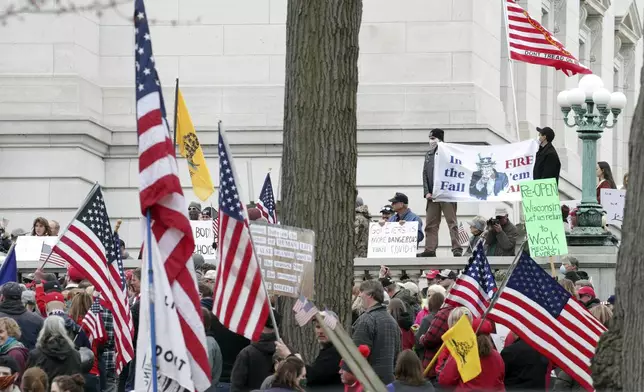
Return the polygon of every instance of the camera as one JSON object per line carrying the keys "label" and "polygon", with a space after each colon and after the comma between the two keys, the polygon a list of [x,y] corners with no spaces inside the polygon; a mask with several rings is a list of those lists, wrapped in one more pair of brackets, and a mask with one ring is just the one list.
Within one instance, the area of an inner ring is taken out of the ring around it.
{"label": "camera", "polygon": [[495,218],[491,218],[487,221],[487,225],[489,226],[493,226],[499,224],[500,224],[499,220]]}

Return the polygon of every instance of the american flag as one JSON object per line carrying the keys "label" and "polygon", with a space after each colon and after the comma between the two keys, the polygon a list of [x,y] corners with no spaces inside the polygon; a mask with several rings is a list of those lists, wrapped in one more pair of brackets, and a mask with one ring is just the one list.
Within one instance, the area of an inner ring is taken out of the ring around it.
{"label": "american flag", "polygon": [[459,222],[458,235],[459,245],[464,245],[468,243],[469,241],[469,236],[466,231],[462,222]]}
{"label": "american flag", "polygon": [[324,310],[326,311],[321,312],[321,314],[324,318],[324,324],[332,330],[336,328],[338,321],[337,314],[327,309]]}
{"label": "american flag", "polygon": [[468,263],[464,271],[460,274],[445,300],[446,303],[453,306],[465,306],[471,311],[474,317],[480,317],[488,307],[491,299],[494,293],[497,289],[496,283],[487,258],[484,252],[483,244],[479,243]]}
{"label": "american flag", "polygon": [[97,339],[102,339],[106,336],[106,332],[105,327],[102,320],[100,316],[101,309],[100,302],[100,297],[97,296],[94,301],[90,308],[83,319],[81,324],[92,340]]}
{"label": "american flag", "polygon": [[215,239],[216,240],[218,240],[219,232],[219,216],[217,216],[213,218],[212,222],[212,226]]}
{"label": "american flag", "polygon": [[214,290],[213,312],[222,324],[235,333],[242,335],[254,341],[258,340],[269,315],[269,305],[267,295],[262,282],[262,277],[258,262],[257,256],[252,245],[249,227],[244,205],[240,199],[231,156],[220,124],[219,135],[219,171],[220,175],[219,204],[220,237],[219,242],[219,265]]}
{"label": "american flag", "polygon": [[294,305],[293,310],[295,313],[295,319],[299,326],[303,326],[307,324],[318,312],[318,310],[313,303],[309,301],[306,297],[300,296]]}
{"label": "american flag", "polygon": [[259,199],[256,206],[261,212],[263,217],[267,219],[269,223],[273,224],[277,223],[277,219],[275,202],[274,195],[270,173],[267,173],[260,195]]}
{"label": "american flag", "polygon": [[600,336],[607,329],[597,320],[575,299],[532,259],[524,253],[520,258],[498,300],[488,314],[489,319],[506,326],[512,331],[573,378],[589,391],[593,390],[590,363]]}
{"label": "american flag", "polygon": [[60,239],[54,250],[71,265],[80,270],[83,274],[102,295],[102,305],[112,312],[114,319],[116,362],[117,374],[132,358],[134,353],[132,339],[132,333],[133,327],[127,298],[121,286],[121,280],[116,263],[117,253],[121,251],[114,244],[112,231],[103,196],[100,188],[97,184],[89,194],[86,204],[82,206],[79,213],[71,223],[68,229]]}
{"label": "american flag", "polygon": [[41,252],[39,260],[43,263],[43,267],[46,262],[62,267],[67,268],[67,262],[62,257],[52,250],[52,246],[43,243]]}
{"label": "american flag", "polygon": [[116,264],[118,273],[121,280],[121,286],[124,293],[127,297],[127,285],[122,257],[120,245],[120,239],[117,232],[114,232],[113,238],[114,242],[114,246],[116,250]]}
{"label": "american flag", "polygon": [[590,74],[593,72],[583,65],[548,31],[535,20],[531,18],[527,12],[512,0],[506,0],[508,20],[508,35],[510,55],[512,60],[553,67],[569,76],[577,74]]}
{"label": "american flag", "polygon": [[184,340],[190,356],[191,375],[197,390],[202,391],[210,387],[211,381],[205,334],[202,319],[201,308],[192,259],[194,240],[187,214],[186,202],[182,190],[179,178],[174,145],[170,138],[163,97],[153,55],[150,31],[143,0],[136,0],[134,13],[135,35],[135,62],[137,110],[137,124],[139,159],[139,182],[141,211],[144,217],[149,210],[153,222],[152,231],[159,246],[159,250],[173,294]]}

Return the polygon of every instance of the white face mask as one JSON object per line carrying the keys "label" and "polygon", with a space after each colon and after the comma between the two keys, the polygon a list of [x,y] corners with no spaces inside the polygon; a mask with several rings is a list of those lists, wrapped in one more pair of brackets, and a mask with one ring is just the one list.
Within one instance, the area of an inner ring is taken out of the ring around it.
{"label": "white face mask", "polygon": [[567,271],[565,265],[562,264],[560,267],[560,273],[563,275],[565,275]]}
{"label": "white face mask", "polygon": [[431,139],[430,138],[429,143],[431,149],[435,149],[437,146],[438,142],[439,141],[435,139]]}

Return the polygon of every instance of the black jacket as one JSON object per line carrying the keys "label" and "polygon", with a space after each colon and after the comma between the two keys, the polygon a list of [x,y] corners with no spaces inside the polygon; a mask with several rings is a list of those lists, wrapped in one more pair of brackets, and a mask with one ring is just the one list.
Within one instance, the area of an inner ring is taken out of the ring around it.
{"label": "black jacket", "polygon": [[64,338],[57,337],[44,342],[42,346],[31,351],[27,363],[27,368],[38,367],[42,369],[47,375],[50,381],[59,375],[72,375],[77,373],[81,373],[81,364],[80,355]]}
{"label": "black jacket", "polygon": [[[325,387],[336,385],[341,386],[342,384],[339,373],[341,356],[331,342],[322,345],[319,354],[312,364],[306,366],[307,390],[315,390],[318,387],[326,386]],[[327,387],[323,390],[329,390]],[[318,388],[317,389],[321,390],[324,388]]]}
{"label": "black jacket", "polygon": [[272,359],[275,349],[276,336],[274,333],[266,334],[263,333],[258,342],[253,342],[239,353],[232,369],[230,380],[231,385],[230,392],[244,392],[260,388],[264,380],[274,372]]}
{"label": "black jacket", "polygon": [[543,356],[522,339],[518,339],[501,351],[501,356],[505,364],[505,376],[504,383],[507,391],[544,391],[545,387],[548,365],[548,359]]}
{"label": "black jacket", "polygon": [[13,319],[19,325],[21,332],[21,336],[19,340],[24,346],[30,350],[35,347],[38,335],[44,324],[44,320],[41,316],[34,312],[28,312],[20,299],[5,299],[0,305],[0,317],[7,317]]}
{"label": "black jacket", "polygon": [[[226,383],[231,382],[231,374],[238,355],[246,347],[250,344],[250,340],[231,331],[222,324],[214,314],[211,314],[212,322],[211,321],[210,333],[216,340],[220,348],[223,358],[222,371],[219,382]],[[203,298],[200,304],[208,309],[213,309],[213,302],[211,298]]]}
{"label": "black jacket", "polygon": [[561,167],[561,164],[555,148],[550,142],[545,145],[540,147],[536,155],[533,175],[533,179],[537,180],[540,179],[555,178],[558,185]]}

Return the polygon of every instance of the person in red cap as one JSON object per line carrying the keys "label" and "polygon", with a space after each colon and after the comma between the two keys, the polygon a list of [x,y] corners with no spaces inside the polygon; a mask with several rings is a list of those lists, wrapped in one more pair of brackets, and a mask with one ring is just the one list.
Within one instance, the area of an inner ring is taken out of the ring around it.
{"label": "person in red cap", "polygon": [[[340,362],[340,371],[339,371],[342,382],[345,385],[344,390],[346,392],[363,392],[364,388],[343,359]],[[368,358],[370,354],[370,348],[366,345],[361,345],[357,347],[359,351],[364,358]]]}
{"label": "person in red cap", "polygon": [[494,332],[494,328],[491,321],[475,318],[472,323],[473,330],[477,332],[477,342],[482,372],[475,378],[465,383],[461,379],[456,360],[450,356],[445,365],[438,378],[439,384],[444,387],[455,387],[454,392],[477,391],[487,391],[504,392],[505,365],[501,356],[495,349],[490,334]]}
{"label": "person in red cap", "polygon": [[593,307],[601,304],[601,302],[596,296],[596,294],[593,288],[588,286],[586,286],[578,289],[577,293],[581,302],[582,302],[587,309],[589,309]]}

